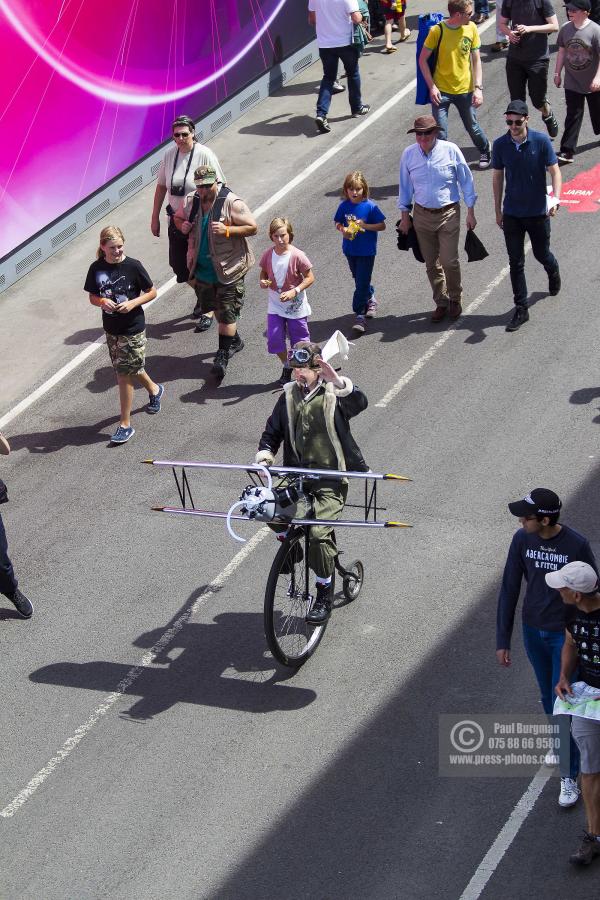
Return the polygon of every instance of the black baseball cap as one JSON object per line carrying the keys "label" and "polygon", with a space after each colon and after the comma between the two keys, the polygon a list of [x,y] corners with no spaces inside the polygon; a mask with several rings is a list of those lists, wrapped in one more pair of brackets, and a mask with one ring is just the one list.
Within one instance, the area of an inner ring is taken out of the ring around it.
{"label": "black baseball cap", "polygon": [[539,516],[549,516],[557,514],[561,511],[562,504],[556,493],[549,489],[543,488],[537,488],[533,490],[521,500],[512,502],[508,504],[509,511],[516,517]]}
{"label": "black baseball cap", "polygon": [[591,11],[591,5],[590,0],[567,0],[564,5],[566,9],[573,8],[590,13]]}
{"label": "black baseball cap", "polygon": [[509,103],[504,115],[513,114],[521,116],[528,116],[529,114],[528,105],[524,101],[518,100],[514,100]]}

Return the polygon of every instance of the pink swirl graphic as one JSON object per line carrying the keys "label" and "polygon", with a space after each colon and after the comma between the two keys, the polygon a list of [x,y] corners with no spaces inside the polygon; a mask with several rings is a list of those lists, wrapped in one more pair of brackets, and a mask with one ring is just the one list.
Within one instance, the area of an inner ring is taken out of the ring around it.
{"label": "pink swirl graphic", "polygon": [[144,0],[130,0],[129,5],[104,6],[100,15],[96,2],[67,0],[40,3],[8,2],[0,0],[0,10],[22,40],[59,75],[86,92],[104,101],[132,106],[151,106],[181,100],[220,80],[247,55],[266,33],[276,16],[284,7],[286,0],[247,0],[242,5],[234,0],[209,0],[201,4],[186,0]]}

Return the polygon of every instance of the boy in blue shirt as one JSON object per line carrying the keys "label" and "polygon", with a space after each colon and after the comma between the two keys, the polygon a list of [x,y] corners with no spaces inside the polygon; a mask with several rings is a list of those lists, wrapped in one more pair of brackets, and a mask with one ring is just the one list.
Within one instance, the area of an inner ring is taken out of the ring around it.
{"label": "boy in blue shirt", "polygon": [[355,315],[353,330],[357,333],[364,333],[366,329],[366,319],[375,317],[377,307],[374,288],[371,281],[377,247],[377,232],[385,230],[385,215],[373,201],[369,199],[369,189],[364,175],[358,170],[347,175],[344,181],[342,195],[344,199],[335,213],[334,220],[337,230],[343,234],[342,250],[347,259],[355,285],[353,300],[353,311]]}

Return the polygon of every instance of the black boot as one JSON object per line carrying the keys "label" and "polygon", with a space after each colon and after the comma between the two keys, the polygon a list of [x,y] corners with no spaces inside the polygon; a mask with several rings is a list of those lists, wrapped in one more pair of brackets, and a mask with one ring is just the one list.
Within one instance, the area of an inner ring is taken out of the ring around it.
{"label": "black boot", "polygon": [[306,623],[314,625],[324,625],[328,620],[331,614],[332,606],[331,585],[318,584],[316,597],[310,610],[306,617]]}

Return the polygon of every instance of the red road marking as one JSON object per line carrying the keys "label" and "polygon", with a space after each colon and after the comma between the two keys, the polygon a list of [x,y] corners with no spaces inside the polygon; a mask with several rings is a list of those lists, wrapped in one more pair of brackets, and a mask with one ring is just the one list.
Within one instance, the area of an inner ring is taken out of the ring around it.
{"label": "red road marking", "polygon": [[600,163],[586,172],[580,173],[571,181],[563,184],[561,195],[561,205],[565,205],[570,213],[597,212],[600,208]]}

